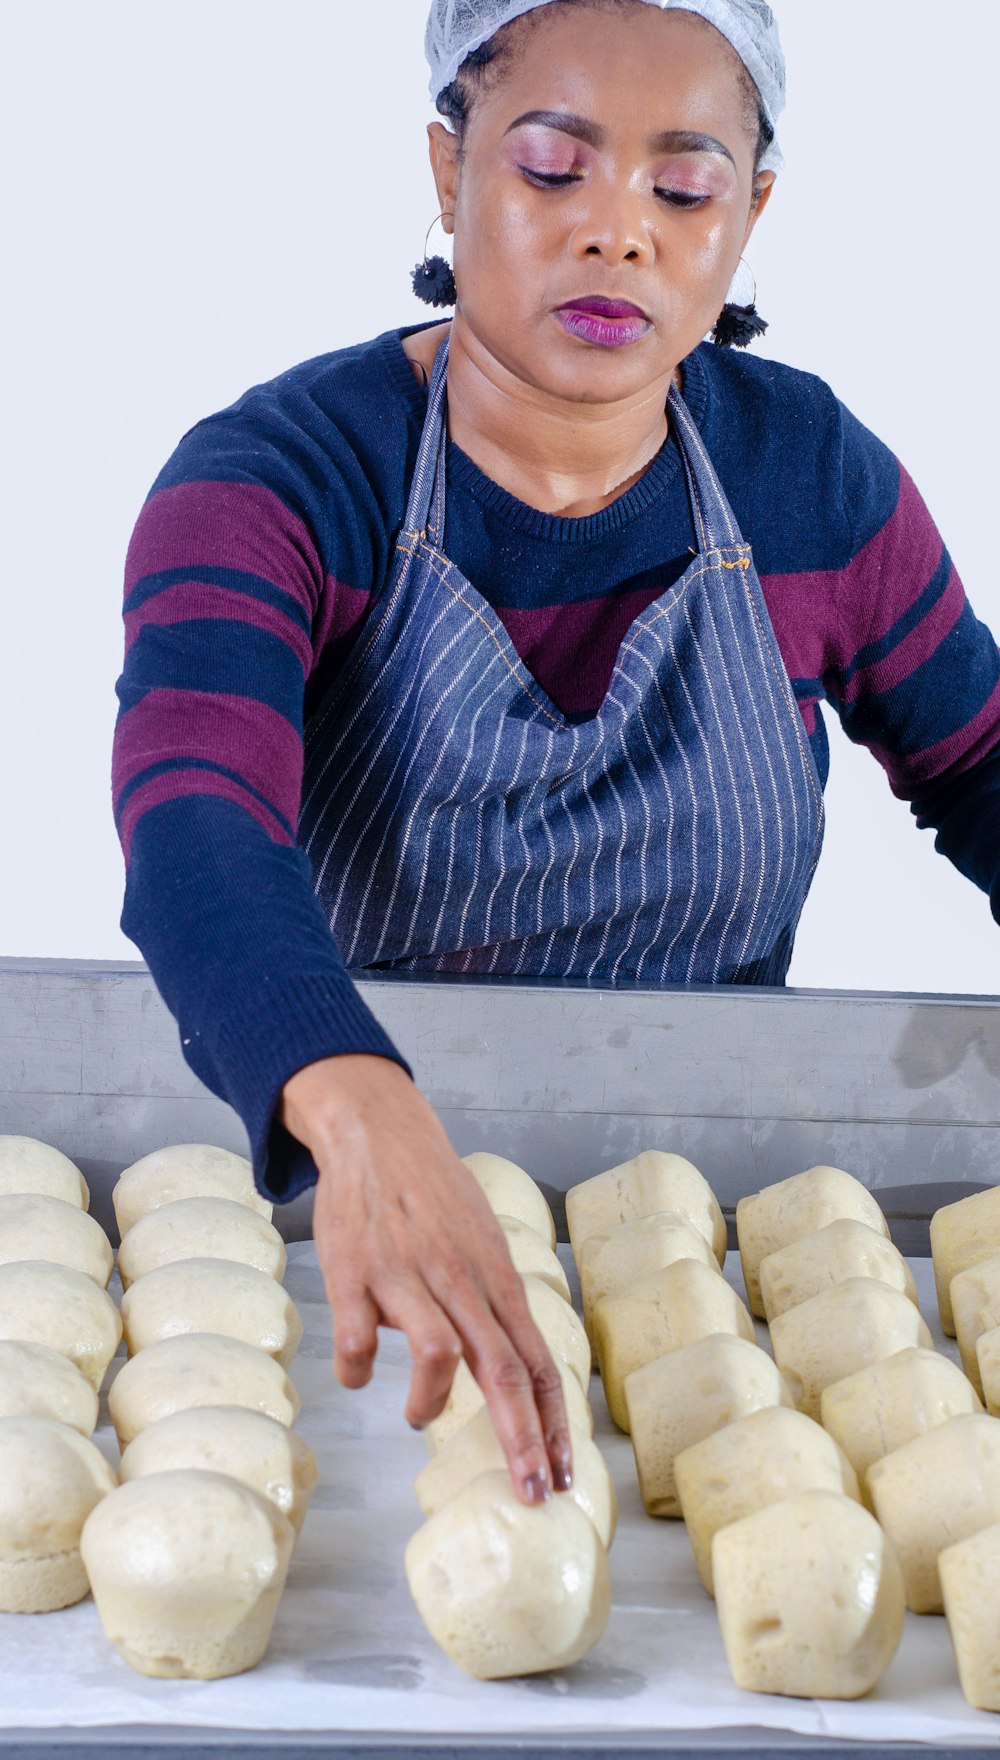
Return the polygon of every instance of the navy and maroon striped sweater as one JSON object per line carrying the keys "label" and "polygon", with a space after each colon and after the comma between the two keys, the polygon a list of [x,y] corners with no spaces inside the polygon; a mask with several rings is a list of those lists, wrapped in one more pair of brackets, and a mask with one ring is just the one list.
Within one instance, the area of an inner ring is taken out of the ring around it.
{"label": "navy and maroon striped sweater", "polygon": [[[296,844],[304,726],[338,674],[388,573],[418,444],[426,398],[395,332],[299,365],[188,432],[152,487],[129,546],[125,590],[126,652],[114,753],[114,806],[128,870],[122,928],[138,945],[177,1021],[188,1063],[246,1122],[260,1185],[279,1200],[293,1196],[315,1177],[310,1159],[273,1118],[284,1081],[318,1057],[357,1050],[398,1055],[353,988],[312,891],[309,863]],[[851,739],[866,744],[942,851],[1000,907],[1000,655],[990,632],[975,619],[941,538],[911,480],[890,452],[841,405],[824,382],[785,366],[701,344],[683,365],[684,394],[752,551],[781,650],[823,780],[829,756],[820,702],[830,703]],[[451,446],[445,550],[494,607],[526,665],[568,717],[597,711],[628,624],[682,573],[696,544],[679,452],[669,437],[640,480],[609,507],[584,519],[549,516],[518,502]]]}

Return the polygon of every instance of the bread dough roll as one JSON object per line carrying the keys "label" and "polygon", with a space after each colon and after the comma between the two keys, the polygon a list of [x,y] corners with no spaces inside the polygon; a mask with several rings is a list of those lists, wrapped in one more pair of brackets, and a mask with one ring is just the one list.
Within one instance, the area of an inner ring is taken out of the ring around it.
{"label": "bread dough roll", "polygon": [[826,1490],[858,1501],[860,1493],[853,1469],[834,1441],[818,1425],[797,1411],[775,1406],[762,1409],[717,1431],[677,1455],[674,1464],[676,1486],[699,1574],[708,1594],[713,1594],[712,1546],[716,1534],[729,1525],[803,1490]]}
{"label": "bread dough roll", "polygon": [[1000,1417],[1000,1326],[981,1335],[976,1344],[977,1364],[987,1410],[993,1417]]}
{"label": "bread dough roll", "polygon": [[69,1358],[98,1392],[108,1366],[121,1341],[122,1325],[118,1309],[109,1295],[84,1273],[62,1265],[40,1262],[23,1261],[0,1266],[0,1338],[42,1344]]}
{"label": "bread dough roll", "polygon": [[242,1204],[270,1220],[274,1206],[256,1191],[250,1162],[243,1157],[212,1145],[186,1144],[166,1147],[143,1157],[122,1172],[111,1194],[120,1235],[124,1237],[137,1221],[153,1210],[176,1201],[196,1196],[225,1198]]}
{"label": "bread dough roll", "polygon": [[592,1523],[570,1496],[560,1494],[541,1506],[528,1507],[518,1500],[507,1471],[485,1473],[468,1483],[412,1536],[405,1553],[406,1578],[420,1617],[437,1643],[455,1664],[480,1679],[497,1679],[571,1666],[592,1648],[604,1631],[611,1609],[611,1584],[607,1554]]}
{"label": "bread dough roll", "polygon": [[937,1352],[922,1347],[909,1347],[863,1368],[825,1388],[821,1397],[821,1421],[851,1462],[866,1493],[868,1472],[876,1461],[953,1416],[981,1411],[980,1400],[959,1367]]}
{"label": "bread dough roll", "polygon": [[158,1473],[192,1469],[226,1474],[271,1500],[300,1534],[317,1479],[317,1464],[312,1450],[294,1430],[259,1411],[235,1406],[202,1407],[178,1411],[146,1427],[126,1448],[121,1458],[120,1477],[123,1483]]}
{"label": "bread dough roll", "polygon": [[915,1613],[942,1613],[943,1603],[938,1558],[944,1548],[1000,1521],[1000,1425],[985,1415],[959,1415],[918,1436],[873,1464],[868,1473],[868,1486],[877,1519],[893,1540],[903,1569],[908,1607]]}
{"label": "bread dough roll", "polygon": [[484,1152],[476,1152],[462,1158],[464,1164],[473,1175],[495,1214],[513,1217],[538,1232],[554,1251],[557,1237],[554,1218],[545,1197],[534,1179],[516,1164],[500,1156]]}
{"label": "bread dough roll", "polygon": [[703,1438],[761,1408],[780,1405],[792,1408],[792,1399],[771,1357],[743,1337],[715,1333],[658,1358],[628,1375],[623,1385],[640,1490],[647,1513],[656,1517],[677,1517],[682,1514],[673,1471],[676,1456]]}
{"label": "bread dough roll", "polygon": [[254,1668],[266,1651],[294,1543],[294,1529],[274,1503],[233,1478],[214,1472],[192,1470],[169,1472],[133,1480],[117,1489],[87,1520],[82,1539],[83,1556],[105,1633],[127,1663],[141,1673],[161,1678],[215,1679]]}
{"label": "bread dough roll", "polygon": [[0,1135],[0,1195],[34,1193],[59,1199],[85,1211],[89,1208],[89,1192],[86,1180],[73,1162],[60,1151],[36,1139],[15,1135]]}
{"label": "bread dough roll", "polygon": [[517,1271],[523,1276],[530,1274],[539,1277],[553,1288],[567,1303],[572,1303],[567,1276],[556,1254],[538,1234],[536,1230],[515,1218],[498,1214],[497,1220],[504,1232],[512,1261]]}
{"label": "bread dough roll", "polygon": [[902,1574],[892,1546],[868,1512],[833,1491],[805,1490],[727,1527],[717,1535],[712,1554],[719,1620],[728,1663],[737,1686],[746,1691],[822,1699],[854,1699],[870,1691],[884,1674],[898,1647],[906,1621]]}
{"label": "bread dough roll", "polygon": [[759,1279],[762,1304],[769,1322],[826,1289],[855,1276],[873,1278],[904,1294],[915,1306],[918,1301],[915,1282],[903,1255],[884,1234],[853,1218],[841,1218],[769,1255],[759,1265]]}
{"label": "bread dough roll", "polygon": [[765,1318],[759,1279],[759,1265],[767,1256],[843,1217],[861,1221],[888,1239],[889,1230],[878,1204],[861,1182],[842,1170],[827,1166],[816,1166],[739,1200],[736,1209],[737,1236],[750,1309],[757,1318]]}
{"label": "bread dough roll", "polygon": [[523,1279],[529,1310],[554,1359],[571,1370],[579,1381],[583,1393],[588,1394],[591,1371],[591,1347],[579,1317],[571,1305],[541,1278],[528,1273]]}
{"label": "bread dough roll", "polygon": [[98,1223],[77,1205],[52,1197],[32,1193],[0,1195],[0,1264],[39,1260],[64,1265],[83,1272],[103,1289],[107,1287],[113,1267],[113,1252],[107,1237]]}
{"label": "bread dough roll", "polygon": [[96,1504],[114,1488],[117,1478],[97,1448],[77,1431],[60,1422],[38,1417],[0,1417],[0,1612],[29,1613],[53,1611],[77,1603],[89,1592],[80,1552],[80,1537],[84,1522]]}
{"label": "bread dough roll", "polygon": [[599,1300],[622,1293],[632,1284],[682,1258],[697,1259],[719,1275],[719,1266],[709,1243],[698,1229],[678,1212],[661,1212],[618,1225],[609,1235],[590,1237],[581,1244],[577,1258],[585,1326],[592,1337],[593,1310]]}
{"label": "bread dough roll", "polygon": [[596,1352],[610,1414],[619,1429],[628,1430],[628,1415],[624,1387],[626,1376],[658,1358],[716,1332],[755,1340],[755,1330],[745,1307],[718,1272],[693,1259],[681,1259],[636,1283],[620,1295],[606,1298],[596,1304],[593,1319]]}
{"label": "bread dough roll", "polygon": [[287,1253],[279,1232],[266,1219],[242,1203],[216,1197],[198,1197],[179,1200],[151,1211],[130,1228],[119,1249],[118,1268],[124,1290],[141,1277],[164,1265],[198,1257],[225,1259],[253,1266],[280,1281],[286,1267]]}
{"label": "bread dough roll", "polygon": [[137,1279],[123,1295],[121,1310],[125,1338],[130,1356],[164,1338],[190,1333],[213,1333],[238,1339],[267,1353],[288,1370],[302,1339],[303,1326],[300,1314],[282,1286],[266,1273],[236,1261],[205,1257],[172,1262]]}
{"label": "bread dough roll", "polygon": [[694,1225],[709,1243],[720,1264],[724,1262],[728,1235],[722,1211],[705,1177],[682,1156],[650,1149],[623,1163],[574,1186],[566,1194],[566,1209],[570,1238],[576,1255],[585,1239],[609,1235],[616,1226],[641,1217],[665,1211],[678,1212]]}
{"label": "bread dough roll", "polygon": [[[483,1406],[426,1464],[415,1480],[415,1492],[424,1514],[430,1517],[468,1483],[483,1473],[507,1469],[505,1457],[488,1410]],[[599,1449],[585,1429],[571,1426],[573,1461],[573,1483],[569,1494],[591,1519],[605,1548],[611,1545],[617,1521],[617,1499],[613,1479]]]}
{"label": "bread dough roll", "polygon": [[44,1418],[68,1425],[88,1439],[93,1433],[98,1420],[99,1400],[97,1391],[68,1357],[45,1345],[3,1339],[0,1343],[0,1418],[24,1416]]}
{"label": "bread dough roll", "polygon": [[177,1411],[206,1406],[233,1405],[259,1411],[289,1427],[298,1415],[300,1403],[296,1390],[279,1364],[265,1353],[241,1341],[213,1334],[187,1334],[154,1343],[123,1365],[110,1387],[108,1401],[112,1421],[122,1449],[149,1425]]}
{"label": "bread dough roll", "polygon": [[771,1326],[772,1352],[797,1405],[810,1416],[819,1419],[821,1394],[826,1387],[865,1366],[914,1345],[932,1349],[932,1337],[918,1311],[904,1295],[868,1277],[844,1280],[775,1319]]}
{"label": "bread dough roll", "polygon": [[996,1642],[1000,1627],[1000,1523],[945,1549],[938,1558],[945,1611],[954,1647],[963,1694],[972,1706],[985,1711],[1000,1712],[1000,1653]]}
{"label": "bread dough roll", "polygon": [[[440,1450],[485,1404],[485,1396],[466,1362],[462,1360],[458,1365],[447,1401],[440,1415],[425,1426],[425,1435],[432,1453]],[[571,1427],[584,1430],[587,1435],[593,1435],[594,1423],[592,1410],[576,1376],[566,1365],[557,1361],[556,1365],[561,1377],[567,1419]]]}
{"label": "bread dough roll", "polygon": [[963,1369],[979,1395],[984,1392],[976,1351],[977,1339],[1000,1325],[1000,1249],[991,1257],[965,1269],[953,1278],[949,1291],[955,1330],[959,1345]]}
{"label": "bread dough roll", "polygon": [[930,1225],[930,1244],[942,1330],[949,1336],[956,1335],[950,1296],[950,1283],[961,1272],[1000,1252],[1000,1184],[941,1208],[932,1217]]}

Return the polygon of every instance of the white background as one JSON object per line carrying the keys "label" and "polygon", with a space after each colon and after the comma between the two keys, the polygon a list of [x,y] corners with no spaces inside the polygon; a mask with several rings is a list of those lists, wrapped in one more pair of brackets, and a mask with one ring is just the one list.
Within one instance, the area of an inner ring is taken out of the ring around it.
{"label": "white background", "polygon": [[[436,209],[422,133],[431,114],[421,53],[424,0],[169,0],[35,0],[6,14],[2,157],[12,194],[0,235],[4,251],[3,515],[4,599],[0,735],[3,741],[5,851],[0,864],[0,954],[112,959],[137,955],[117,927],[124,876],[110,811],[109,754],[121,653],[120,576],[130,530],[152,479],[187,426],[294,363],[423,316],[407,280]],[[788,163],[749,252],[769,333],[765,352],[819,374],[906,462],[941,528],[979,615],[1000,631],[1000,540],[996,537],[998,369],[996,71],[1000,56],[1000,9],[994,0],[837,0],[776,0],[789,65],[790,101],[781,132]],[[828,842],[801,931],[790,978],[801,985],[920,991],[1000,992],[1000,939],[984,898],[936,855],[867,753],[852,748],[833,724]]]}

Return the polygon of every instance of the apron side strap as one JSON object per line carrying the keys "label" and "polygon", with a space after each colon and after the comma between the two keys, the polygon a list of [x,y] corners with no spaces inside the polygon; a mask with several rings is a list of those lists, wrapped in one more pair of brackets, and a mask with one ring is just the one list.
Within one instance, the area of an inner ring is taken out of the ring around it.
{"label": "apron side strap", "polygon": [[437,352],[430,380],[426,412],[405,515],[404,530],[413,533],[428,533],[436,546],[440,546],[444,517],[444,467],[446,440],[446,378],[450,336],[446,335]]}
{"label": "apron side strap", "polygon": [[679,391],[671,384],[668,403],[685,469],[697,537],[702,551],[729,547],[743,542],[742,534],[698,429]]}

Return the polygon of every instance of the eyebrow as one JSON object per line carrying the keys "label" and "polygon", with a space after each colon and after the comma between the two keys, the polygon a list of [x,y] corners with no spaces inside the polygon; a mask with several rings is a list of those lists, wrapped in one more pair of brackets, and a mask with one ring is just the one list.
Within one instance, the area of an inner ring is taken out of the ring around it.
{"label": "eyebrow", "polygon": [[[596,149],[606,145],[608,132],[600,125],[580,116],[568,112],[537,110],[524,113],[511,123],[505,133],[529,124],[546,127],[569,135]],[[723,142],[705,133],[685,130],[666,130],[650,138],[649,147],[651,152],[674,154],[705,152],[720,154],[735,164],[733,154]]]}

